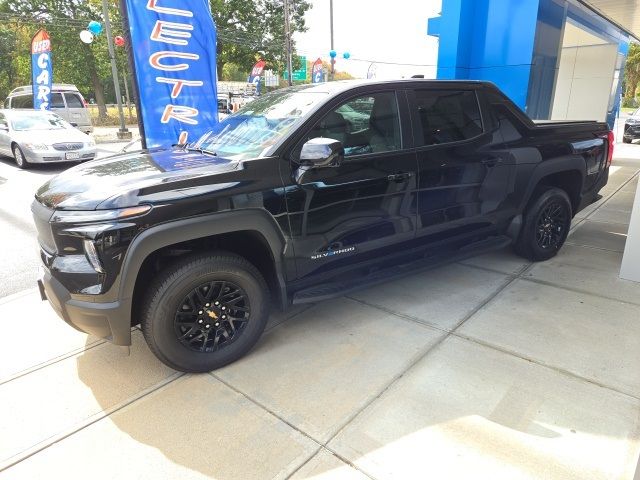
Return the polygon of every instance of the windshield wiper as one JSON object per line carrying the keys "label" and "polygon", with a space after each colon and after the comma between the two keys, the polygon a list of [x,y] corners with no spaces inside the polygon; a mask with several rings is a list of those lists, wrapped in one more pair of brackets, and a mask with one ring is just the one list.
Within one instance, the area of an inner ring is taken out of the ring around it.
{"label": "windshield wiper", "polygon": [[185,150],[197,152],[201,154],[207,154],[213,156],[217,156],[217,154],[216,152],[200,148],[192,147],[185,147]]}

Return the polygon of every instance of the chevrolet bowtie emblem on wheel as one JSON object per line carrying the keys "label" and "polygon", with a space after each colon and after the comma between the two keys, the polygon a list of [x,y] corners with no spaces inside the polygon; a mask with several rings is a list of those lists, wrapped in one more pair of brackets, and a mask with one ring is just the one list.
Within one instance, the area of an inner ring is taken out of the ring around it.
{"label": "chevrolet bowtie emblem on wheel", "polygon": [[218,318],[218,316],[214,313],[216,312],[211,311],[207,311],[208,315],[214,320],[217,320]]}

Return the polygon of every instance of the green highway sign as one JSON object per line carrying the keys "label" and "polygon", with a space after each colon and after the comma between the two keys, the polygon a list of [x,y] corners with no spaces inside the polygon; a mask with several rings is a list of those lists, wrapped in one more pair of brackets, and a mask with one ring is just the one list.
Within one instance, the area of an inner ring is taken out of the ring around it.
{"label": "green highway sign", "polygon": [[[306,81],[307,77],[307,61],[305,56],[299,57],[299,61],[301,65],[301,68],[293,71],[292,76],[292,81]],[[288,77],[288,70],[285,70],[283,77],[286,80]]]}

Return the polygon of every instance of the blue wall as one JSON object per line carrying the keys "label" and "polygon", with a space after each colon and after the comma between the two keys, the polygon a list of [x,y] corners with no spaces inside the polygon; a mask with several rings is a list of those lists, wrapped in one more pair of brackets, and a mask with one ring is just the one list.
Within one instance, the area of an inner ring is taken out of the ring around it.
{"label": "blue wall", "polygon": [[[441,79],[468,79],[487,80],[496,83],[508,96],[534,119],[548,119],[550,114],[564,26],[568,19],[611,43],[618,44],[620,53],[626,56],[630,37],[605,19],[574,0],[442,0],[442,14],[428,21],[428,34],[439,37],[438,70],[437,77]],[[619,95],[623,76],[620,70],[616,97],[610,106],[607,119],[611,127],[619,107]]]}
{"label": "blue wall", "polygon": [[476,79],[493,81],[523,109],[526,105],[538,11],[538,0],[443,0],[441,17],[429,20],[428,34],[438,36],[440,40],[438,59],[438,79]]}

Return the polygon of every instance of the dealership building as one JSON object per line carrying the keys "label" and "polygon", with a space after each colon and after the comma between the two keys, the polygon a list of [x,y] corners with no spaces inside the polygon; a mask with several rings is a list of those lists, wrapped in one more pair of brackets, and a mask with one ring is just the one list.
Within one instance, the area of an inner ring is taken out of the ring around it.
{"label": "dealership building", "polygon": [[428,20],[428,34],[439,38],[438,65],[437,77],[441,79],[471,79],[488,80],[495,83],[534,119],[573,120],[605,120],[612,126],[620,106],[624,65],[630,42],[635,40],[640,32],[640,2],[629,0],[442,0],[442,15]]}

